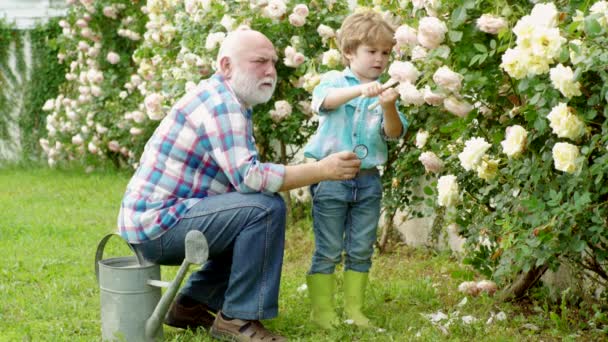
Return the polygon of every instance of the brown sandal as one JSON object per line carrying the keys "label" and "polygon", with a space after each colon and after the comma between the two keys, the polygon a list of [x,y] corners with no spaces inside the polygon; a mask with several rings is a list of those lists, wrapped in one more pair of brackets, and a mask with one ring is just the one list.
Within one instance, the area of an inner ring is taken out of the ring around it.
{"label": "brown sandal", "polygon": [[257,320],[244,320],[236,319],[228,320],[224,319],[220,313],[218,313],[210,330],[211,335],[215,338],[220,340],[227,341],[245,342],[270,341],[279,342],[288,341],[285,337],[275,334],[268,330]]}

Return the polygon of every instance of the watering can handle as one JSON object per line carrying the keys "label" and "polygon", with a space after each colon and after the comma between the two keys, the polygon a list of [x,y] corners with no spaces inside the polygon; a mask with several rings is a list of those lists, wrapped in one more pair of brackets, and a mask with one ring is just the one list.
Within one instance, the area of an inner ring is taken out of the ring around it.
{"label": "watering can handle", "polygon": [[[99,243],[97,247],[95,258],[95,272],[98,283],[99,281],[99,263],[102,259],[104,250],[107,243],[109,239],[113,236],[118,236],[124,241],[121,236],[117,233],[110,233],[105,236],[102,239]],[[132,252],[135,254],[140,265],[145,265],[146,261],[139,251],[135,249],[132,245],[128,243],[128,245]]]}

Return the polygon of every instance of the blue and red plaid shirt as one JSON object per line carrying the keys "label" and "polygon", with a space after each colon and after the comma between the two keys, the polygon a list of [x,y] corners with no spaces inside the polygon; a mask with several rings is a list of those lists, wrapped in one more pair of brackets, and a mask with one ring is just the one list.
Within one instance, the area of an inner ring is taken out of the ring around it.
{"label": "blue and red plaid shirt", "polygon": [[253,135],[252,111],[241,104],[223,77],[217,74],[205,80],[179,100],[168,115],[161,122],[145,147],[139,165],[127,187],[118,217],[118,224],[121,236],[131,243],[139,243],[157,238],[178,222],[187,210],[206,197],[236,191],[244,193],[259,192],[277,192],[283,183],[285,169],[283,165],[259,162]]}

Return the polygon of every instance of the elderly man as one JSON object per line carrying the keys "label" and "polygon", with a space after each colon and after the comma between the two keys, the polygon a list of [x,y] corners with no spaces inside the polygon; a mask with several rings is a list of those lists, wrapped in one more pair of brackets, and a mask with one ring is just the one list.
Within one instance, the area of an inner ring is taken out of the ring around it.
{"label": "elderly man", "polygon": [[184,239],[189,230],[200,230],[206,238],[209,246],[209,261],[189,278],[166,317],[167,325],[190,329],[211,327],[211,334],[216,338],[242,341],[272,340],[281,342],[284,338],[265,329],[259,320],[276,317],[278,312],[278,298],[284,243],[285,221],[285,204],[277,192],[313,184],[322,181],[354,178],[361,165],[355,154],[346,151],[333,154],[315,163],[289,166],[259,162],[252,132],[252,106],[267,102],[273,94],[277,78],[275,64],[278,58],[273,45],[262,33],[252,30],[238,30],[228,35],[222,44],[217,59],[218,71],[180,99],[160,124],[146,145],[139,166],[126,189],[118,219],[120,234],[149,260],[158,264],[173,265],[180,264],[184,257]]}

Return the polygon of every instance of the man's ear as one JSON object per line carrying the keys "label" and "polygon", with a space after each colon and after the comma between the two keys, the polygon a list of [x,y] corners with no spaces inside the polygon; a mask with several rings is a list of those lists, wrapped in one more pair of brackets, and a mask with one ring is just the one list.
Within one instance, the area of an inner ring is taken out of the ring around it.
{"label": "man's ear", "polygon": [[227,78],[230,78],[233,69],[233,65],[231,59],[227,56],[225,56],[220,59],[220,63],[219,64],[221,73]]}

